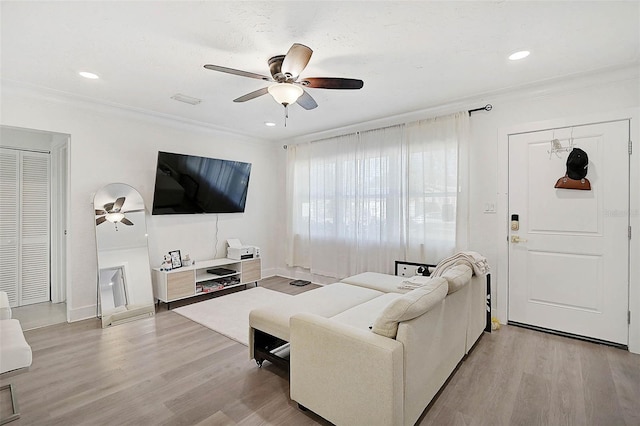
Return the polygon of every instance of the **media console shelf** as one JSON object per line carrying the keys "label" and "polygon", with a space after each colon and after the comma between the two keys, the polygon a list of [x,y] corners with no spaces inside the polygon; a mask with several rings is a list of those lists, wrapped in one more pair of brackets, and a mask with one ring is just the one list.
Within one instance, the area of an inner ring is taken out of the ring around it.
{"label": "media console shelf", "polygon": [[159,268],[152,268],[152,278],[154,290],[154,297],[159,301],[169,304],[171,302],[196,296],[201,294],[210,293],[255,282],[261,280],[261,262],[260,258],[237,260],[224,258],[205,261],[200,261],[193,265],[168,271],[164,271]]}

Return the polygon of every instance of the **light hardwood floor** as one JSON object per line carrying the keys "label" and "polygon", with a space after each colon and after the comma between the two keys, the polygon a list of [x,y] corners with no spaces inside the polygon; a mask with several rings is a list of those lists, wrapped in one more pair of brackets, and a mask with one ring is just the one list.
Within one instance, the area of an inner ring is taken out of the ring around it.
{"label": "light hardwood floor", "polygon": [[[33,350],[34,361],[29,371],[0,380],[1,385],[12,381],[16,386],[22,417],[12,425],[328,425],[326,421],[308,412],[301,412],[289,398],[287,374],[266,362],[261,370],[249,359],[246,347],[166,309],[162,304],[155,317],[125,324],[102,330],[97,319],[52,326],[24,332]],[[512,327],[504,327],[499,331],[484,335],[419,421],[423,425],[640,425],[640,357],[618,349]],[[275,277],[261,281],[261,286],[292,294],[309,290],[316,286],[290,287],[288,279]]]}
{"label": "light hardwood floor", "polygon": [[12,317],[19,320],[24,331],[67,322],[67,312],[66,303],[58,303],[46,302],[36,304],[12,308]]}

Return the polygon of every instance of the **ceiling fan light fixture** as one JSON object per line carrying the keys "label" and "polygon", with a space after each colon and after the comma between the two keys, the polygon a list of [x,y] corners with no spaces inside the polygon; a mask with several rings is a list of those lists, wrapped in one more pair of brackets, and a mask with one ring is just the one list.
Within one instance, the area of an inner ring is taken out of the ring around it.
{"label": "ceiling fan light fixture", "polygon": [[119,222],[125,217],[123,213],[108,213],[105,217],[107,221],[112,222],[110,223],[115,223]]}
{"label": "ceiling fan light fixture", "polygon": [[295,103],[297,100],[304,92],[302,88],[296,85],[288,83],[278,83],[268,87],[268,91],[276,101],[280,104],[287,106],[287,105]]}

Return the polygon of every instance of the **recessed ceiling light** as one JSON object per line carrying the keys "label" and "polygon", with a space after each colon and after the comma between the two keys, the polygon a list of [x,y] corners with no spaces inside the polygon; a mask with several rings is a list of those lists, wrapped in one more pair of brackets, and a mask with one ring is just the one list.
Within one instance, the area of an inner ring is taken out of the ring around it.
{"label": "recessed ceiling light", "polygon": [[509,57],[510,60],[519,60],[527,57],[530,53],[530,52],[525,50],[523,51],[519,51],[512,54]]}
{"label": "recessed ceiling light", "polygon": [[272,127],[276,126],[276,123],[272,122],[265,122],[265,124],[264,122],[265,126]]}
{"label": "recessed ceiling light", "polygon": [[89,79],[99,79],[99,76],[93,73],[84,71],[82,71],[78,73],[83,77]]}

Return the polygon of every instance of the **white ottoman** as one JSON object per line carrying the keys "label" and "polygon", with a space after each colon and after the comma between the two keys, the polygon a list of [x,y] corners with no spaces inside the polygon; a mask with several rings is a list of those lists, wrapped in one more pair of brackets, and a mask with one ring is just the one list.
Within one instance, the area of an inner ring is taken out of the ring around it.
{"label": "white ottoman", "polygon": [[273,351],[289,342],[289,321],[292,316],[299,313],[311,313],[328,318],[338,314],[358,305],[383,295],[382,292],[366,288],[340,283],[335,283],[296,295],[283,303],[261,307],[251,311],[249,317],[249,342],[250,358],[255,359],[259,366],[264,359],[277,363],[282,360],[274,356]]}

